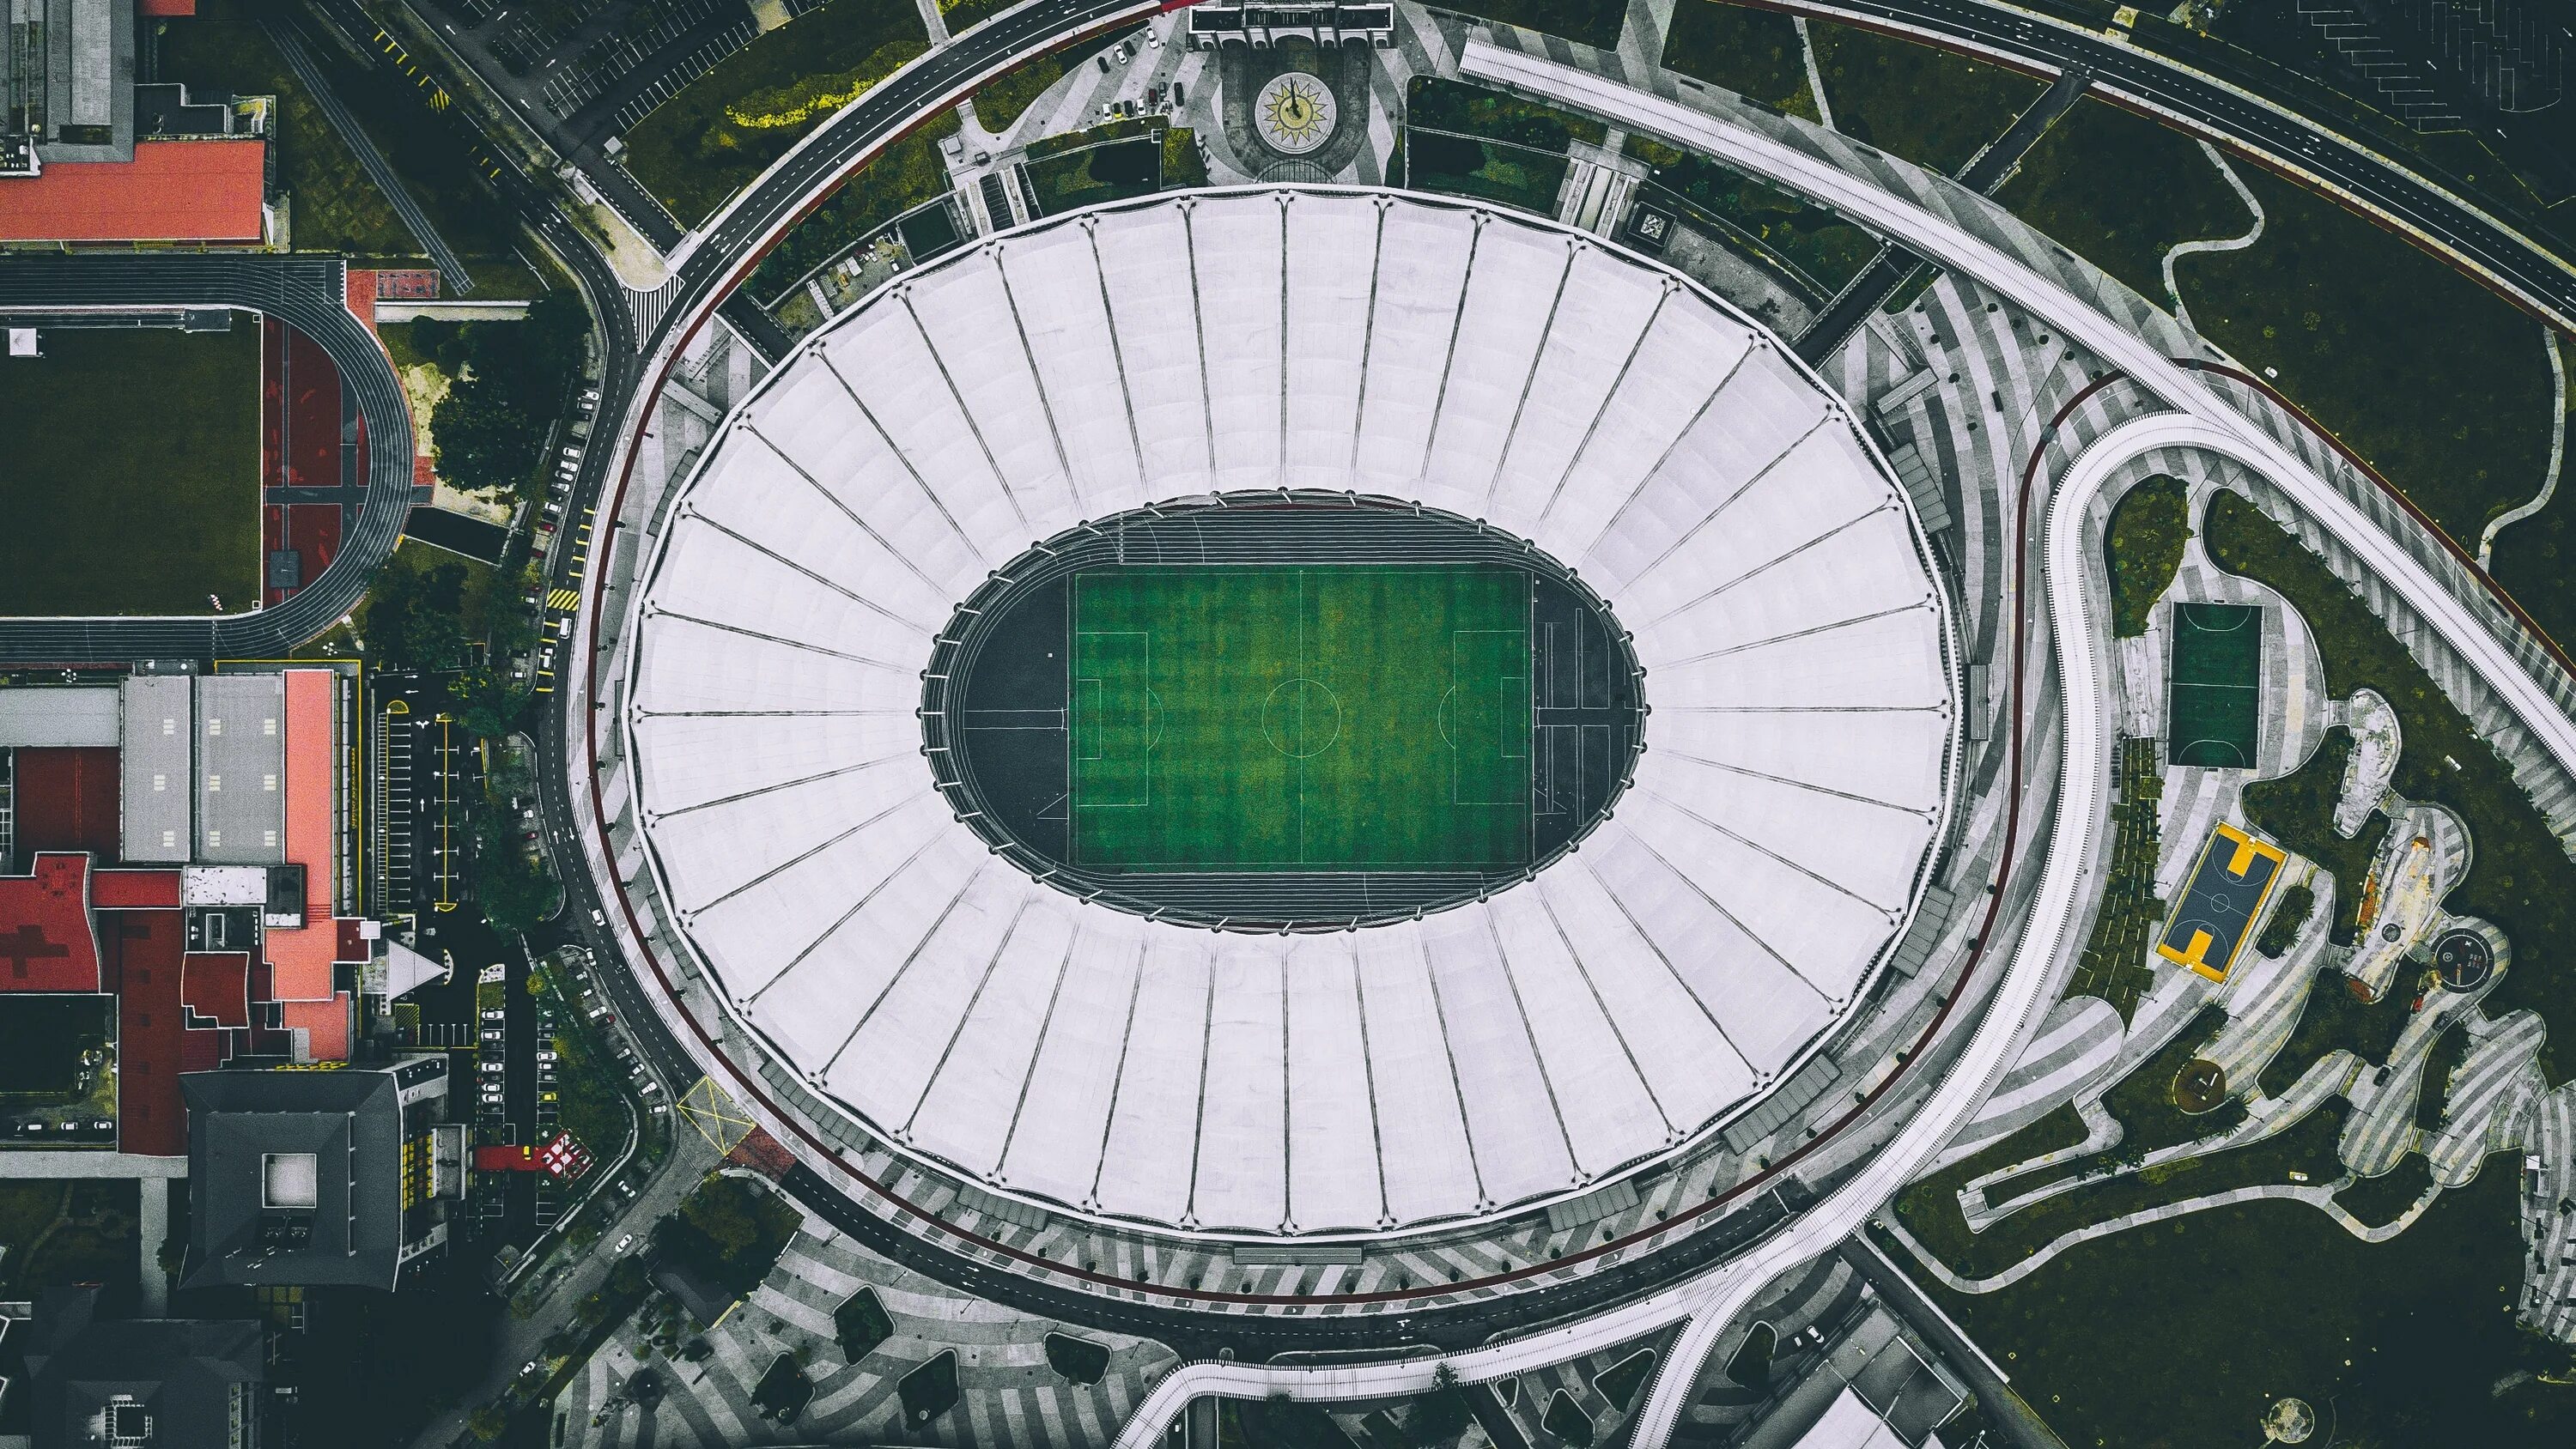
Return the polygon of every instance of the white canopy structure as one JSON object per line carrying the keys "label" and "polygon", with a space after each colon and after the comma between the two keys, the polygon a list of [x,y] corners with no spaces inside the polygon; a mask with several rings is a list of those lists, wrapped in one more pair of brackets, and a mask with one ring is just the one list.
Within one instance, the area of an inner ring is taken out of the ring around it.
{"label": "white canopy structure", "polygon": [[[1839,404],[1757,324],[1669,272],[1554,225],[1411,195],[1267,189],[1148,200],[1034,225],[916,270],[821,330],[744,401],[687,483],[639,583],[635,666],[625,705],[652,885],[757,1042],[879,1137],[964,1179],[1059,1210],[1205,1234],[1372,1233],[1491,1214],[1580,1191],[1678,1151],[1743,1112],[1830,1034],[1905,932],[1948,818],[1956,714],[1948,611],[1910,504]],[[1421,920],[1326,935],[1245,937],[1085,905],[998,857],[950,811],[921,752],[921,672],[958,601],[1038,538],[1153,501],[1283,485],[1413,499],[1517,534],[1574,568],[1613,608],[1646,672],[1645,750],[1612,819],[1529,883]]]}

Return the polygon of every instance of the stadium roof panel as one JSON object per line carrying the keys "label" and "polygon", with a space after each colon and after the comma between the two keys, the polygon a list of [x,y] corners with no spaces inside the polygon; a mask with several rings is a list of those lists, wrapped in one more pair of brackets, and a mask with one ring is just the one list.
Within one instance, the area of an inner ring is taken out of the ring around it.
{"label": "stadium roof panel", "polygon": [[[759,1042],[887,1141],[1005,1193],[1189,1232],[1370,1232],[1483,1215],[1581,1190],[1688,1145],[1751,1105],[1822,1040],[1905,930],[1946,818],[1954,711],[1946,611],[1907,501],[1837,404],[1761,327],[1662,269],[1550,225],[1406,195],[1260,191],[1153,200],[1015,232],[912,273],[829,326],[762,383],[705,455],[646,569],[628,718],[654,885]],[[1631,632],[1651,713],[1633,787],[1578,852],[1480,903],[1352,933],[1259,937],[1202,930],[1082,903],[993,854],[937,792],[917,720],[923,667],[958,603],[1039,539],[1155,501],[1285,485],[1393,497],[1490,523],[1576,569]]]}

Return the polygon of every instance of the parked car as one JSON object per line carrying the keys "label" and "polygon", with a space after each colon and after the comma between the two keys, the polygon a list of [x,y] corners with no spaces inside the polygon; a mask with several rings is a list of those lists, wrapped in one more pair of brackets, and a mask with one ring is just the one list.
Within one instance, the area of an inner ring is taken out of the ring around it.
{"label": "parked car", "polygon": [[506,1009],[498,1007],[483,1008],[480,1018],[485,1021],[499,1022],[506,1021]]}
{"label": "parked car", "polygon": [[1110,72],[1112,66],[1106,53],[1096,57],[1100,71],[1105,74]]}
{"label": "parked car", "polygon": [[1117,64],[1124,65],[1132,59],[1135,53],[1131,42],[1122,41],[1113,49],[1112,54]]}

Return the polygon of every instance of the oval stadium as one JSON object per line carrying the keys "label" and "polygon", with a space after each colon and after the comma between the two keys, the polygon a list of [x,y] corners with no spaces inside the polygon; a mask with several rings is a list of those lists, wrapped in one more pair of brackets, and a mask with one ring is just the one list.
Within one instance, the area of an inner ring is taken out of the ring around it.
{"label": "oval stadium", "polygon": [[1834,1031],[1903,937],[1949,815],[1957,718],[1950,613],[1908,499],[1839,403],[1761,327],[1683,279],[1615,248],[1535,221],[1394,193],[1258,190],[1114,207],[1007,233],[906,276],[819,333],[740,402],[665,510],[634,593],[636,651],[617,717],[636,762],[645,891],[720,994],[736,1064],[798,1083],[854,1137],[1007,1200],[1157,1231],[1234,1236],[1381,1234],[1478,1219],[1587,1191],[1692,1147],[1758,1102]]}

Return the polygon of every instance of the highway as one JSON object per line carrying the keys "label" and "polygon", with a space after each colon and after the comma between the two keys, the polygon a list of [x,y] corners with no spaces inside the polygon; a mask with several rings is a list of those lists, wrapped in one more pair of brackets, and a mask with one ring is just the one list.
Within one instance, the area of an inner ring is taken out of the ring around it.
{"label": "highway", "polygon": [[1987,0],[1745,0],[1761,8],[1931,37],[2052,76],[2071,64],[2092,70],[2092,88],[2177,120],[2272,169],[2302,176],[2368,205],[2415,238],[2442,251],[2563,331],[2576,333],[2576,270],[2552,249],[2560,244],[2537,217],[2508,217],[2464,200],[2418,170],[2339,133],[2332,122],[2311,122],[2222,80],[2098,31]]}

